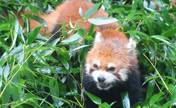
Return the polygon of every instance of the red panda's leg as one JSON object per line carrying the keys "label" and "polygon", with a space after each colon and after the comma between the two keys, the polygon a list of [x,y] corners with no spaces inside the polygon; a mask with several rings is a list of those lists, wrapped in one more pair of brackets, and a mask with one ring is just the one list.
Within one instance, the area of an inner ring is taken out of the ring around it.
{"label": "red panda's leg", "polygon": [[[58,31],[61,29],[61,25],[59,23],[57,26],[56,25],[54,29],[50,34],[51,36],[48,42],[47,43],[49,44],[55,40],[61,37],[62,33],[61,35],[61,31]],[[58,60],[58,56],[55,50],[51,55],[53,57],[57,60]],[[60,40],[59,41],[60,43]],[[50,61],[49,60],[49,62],[50,62]]]}
{"label": "red panda's leg", "polygon": [[128,83],[127,84],[128,88],[128,92],[130,100],[130,102],[131,106],[138,102],[142,102],[142,98],[140,88],[140,80],[139,75],[137,75],[136,71],[139,71],[136,69],[131,69],[130,68],[131,72],[129,75]]}
{"label": "red panda's leg", "polygon": [[56,25],[52,32],[49,34],[51,34],[51,38],[48,43],[50,43],[61,36],[61,31],[60,30],[62,26],[59,24],[57,25]]}

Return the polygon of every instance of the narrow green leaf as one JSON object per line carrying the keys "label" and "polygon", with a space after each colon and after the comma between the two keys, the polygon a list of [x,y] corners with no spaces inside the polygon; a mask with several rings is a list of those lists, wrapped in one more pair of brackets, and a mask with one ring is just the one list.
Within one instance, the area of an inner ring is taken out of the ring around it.
{"label": "narrow green leaf", "polygon": [[167,0],[161,0],[166,4],[168,4],[172,1]]}
{"label": "narrow green leaf", "polygon": [[172,92],[171,101],[173,106],[176,106],[176,85],[175,85]]}
{"label": "narrow green leaf", "polygon": [[17,101],[21,100],[20,99],[20,93],[18,92],[18,88],[21,88],[19,87],[20,85],[17,86],[13,86],[11,87],[11,91],[15,92],[13,94],[12,92],[12,97],[14,102]]}
{"label": "narrow green leaf", "polygon": [[91,24],[91,26],[88,34],[89,36],[93,36],[93,35],[94,31],[93,33],[94,29],[94,24]]}
{"label": "narrow green leaf", "polygon": [[165,36],[169,37],[173,37],[173,36],[176,32],[176,27],[174,28],[173,28],[169,30],[168,31],[163,33],[162,35]]}
{"label": "narrow green leaf", "polygon": [[124,108],[130,108],[130,102],[128,94],[128,92],[122,92],[121,94],[123,105]]}
{"label": "narrow green leaf", "polygon": [[152,20],[148,18],[146,17],[148,16],[144,16],[144,20],[148,28],[150,35],[154,35],[154,31],[152,25]]}
{"label": "narrow green leaf", "polygon": [[116,18],[102,17],[95,17],[97,18],[88,19],[89,22],[95,25],[100,25],[109,24],[110,23],[117,22],[117,19]]}
{"label": "narrow green leaf", "polygon": [[0,66],[3,66],[6,62],[7,60],[3,57],[1,57],[0,60]]}
{"label": "narrow green leaf", "polygon": [[[10,102],[10,98],[12,93],[11,88],[11,86],[9,84],[6,88],[6,89],[2,96],[1,101],[2,99],[2,104],[6,104]],[[5,107],[4,106],[4,108],[5,108]]]}
{"label": "narrow green leaf", "polygon": [[6,17],[2,15],[0,15],[0,19],[3,20],[8,20],[7,17]]}
{"label": "narrow green leaf", "polygon": [[163,4],[161,7],[161,12],[164,18],[164,19],[167,23],[167,25],[170,25],[171,23],[171,18],[169,14],[169,12],[166,6]]}
{"label": "narrow green leaf", "polygon": [[172,104],[171,101],[169,101],[165,103],[164,104],[162,107],[163,108],[170,108],[168,107]]}
{"label": "narrow green leaf", "polygon": [[98,108],[111,108],[111,106],[106,102],[102,103],[101,106],[100,104]]}
{"label": "narrow green leaf", "polygon": [[18,60],[18,64],[21,64],[24,59],[24,49],[20,54]]}
{"label": "narrow green leaf", "polygon": [[40,30],[41,26],[39,26],[37,27],[31,31],[28,35],[27,45],[28,43],[28,45],[32,43],[36,38]]}
{"label": "narrow green leaf", "polygon": [[146,97],[146,99],[150,99],[152,97],[155,84],[153,80],[149,81]]}
{"label": "narrow green leaf", "polygon": [[135,10],[136,9],[138,4],[138,0],[134,0],[132,4],[132,10]]}
{"label": "narrow green leaf", "polygon": [[49,82],[50,92],[51,93],[53,97],[52,98],[54,102],[54,105],[58,107],[61,106],[59,104],[59,100],[55,97],[59,97],[59,88],[57,80],[53,79],[52,78]]}
{"label": "narrow green leaf", "polygon": [[0,89],[2,86],[2,81],[4,78],[2,77],[4,77],[3,73],[3,69],[0,65],[0,77],[1,75],[0,84]]}
{"label": "narrow green leaf", "polygon": [[19,25],[20,27],[19,22],[16,16],[17,15],[15,15],[12,13],[15,17],[15,29],[14,33],[13,40],[10,50],[14,47],[17,39],[17,37],[19,30]]}
{"label": "narrow green leaf", "polygon": [[78,42],[82,40],[82,37],[77,33],[75,33],[75,34],[66,39],[61,42],[64,43],[68,43],[78,41]]}
{"label": "narrow green leaf", "polygon": [[172,47],[171,45],[173,44],[169,42],[169,38],[159,35],[152,35],[154,36],[150,36],[153,38],[163,42]]}
{"label": "narrow green leaf", "polygon": [[88,92],[86,92],[87,95],[95,104],[100,105],[102,102],[101,98],[98,97]]}
{"label": "narrow green leaf", "polygon": [[73,73],[80,73],[80,70],[76,68],[72,68],[71,71]]}
{"label": "narrow green leaf", "polygon": [[2,86],[2,81],[0,81],[0,89]]}
{"label": "narrow green leaf", "polygon": [[23,49],[23,45],[22,47],[21,45],[17,47],[11,51],[10,55],[16,55],[20,53]]}
{"label": "narrow green leaf", "polygon": [[43,7],[44,9],[43,2],[44,1],[38,0],[36,2],[39,9],[41,9],[39,10],[43,12]]}
{"label": "narrow green leaf", "polygon": [[[65,38],[68,34],[68,31],[67,31],[65,22],[60,24],[62,25],[62,34]],[[71,28],[71,30],[72,30],[72,29]]]}
{"label": "narrow green leaf", "polygon": [[153,95],[150,100],[150,106],[151,106],[158,101],[158,98],[159,100],[161,96],[165,94],[164,92],[160,92],[160,93]]}
{"label": "narrow green leaf", "polygon": [[88,9],[85,13],[85,17],[88,17],[97,11],[98,11],[98,10],[101,6],[103,4],[99,3],[95,5]]}
{"label": "narrow green leaf", "polygon": [[44,20],[38,16],[30,14],[28,14],[24,15],[28,18],[30,18],[38,22],[44,26],[44,27],[48,27],[48,26],[45,20]]}
{"label": "narrow green leaf", "polygon": [[77,47],[71,50],[72,51],[76,51],[85,47],[91,46],[89,45],[83,45],[78,47]]}
{"label": "narrow green leaf", "polygon": [[49,44],[52,46],[56,46],[56,45],[60,40],[60,38],[58,38],[56,39]]}
{"label": "narrow green leaf", "polygon": [[81,7],[79,9],[79,13],[82,19],[83,15],[83,11]]}
{"label": "narrow green leaf", "polygon": [[49,55],[50,56],[46,56],[46,59],[54,63],[58,62],[58,60],[57,60],[53,57]]}
{"label": "narrow green leaf", "polygon": [[60,56],[59,59],[64,66],[68,71],[69,68],[69,64],[67,60],[63,57]]}
{"label": "narrow green leaf", "polygon": [[[73,30],[74,27],[71,20],[70,19],[69,24],[70,28],[72,28]],[[68,34],[69,34],[69,33],[68,32]]]}
{"label": "narrow green leaf", "polygon": [[5,80],[7,80],[8,74],[9,76],[10,68],[9,63],[7,63],[7,65],[5,67],[3,72]]}

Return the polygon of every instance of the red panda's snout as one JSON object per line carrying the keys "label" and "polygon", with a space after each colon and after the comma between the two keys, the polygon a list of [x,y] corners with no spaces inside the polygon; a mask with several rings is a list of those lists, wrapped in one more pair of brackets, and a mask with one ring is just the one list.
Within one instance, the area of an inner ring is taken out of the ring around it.
{"label": "red panda's snout", "polygon": [[116,85],[117,82],[122,82],[127,80],[128,78],[128,68],[117,69],[116,65],[114,64],[116,63],[109,62],[104,68],[104,64],[103,61],[97,60],[93,60],[95,61],[91,64],[86,64],[86,71],[89,76],[91,76],[96,83],[97,88],[101,90],[108,90],[114,86],[112,85]]}

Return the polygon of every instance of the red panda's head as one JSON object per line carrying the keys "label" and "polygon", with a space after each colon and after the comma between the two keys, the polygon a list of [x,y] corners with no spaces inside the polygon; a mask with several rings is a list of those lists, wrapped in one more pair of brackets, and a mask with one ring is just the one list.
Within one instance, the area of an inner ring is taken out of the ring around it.
{"label": "red panda's head", "polygon": [[113,83],[126,81],[128,78],[129,68],[132,66],[131,61],[134,60],[135,62],[136,58],[136,53],[135,51],[136,43],[131,39],[128,40],[124,34],[118,31],[112,30],[106,30],[101,33],[99,32],[97,33],[95,38],[94,45],[90,51],[88,53],[86,59],[86,63],[85,67],[86,73],[87,75],[91,76],[96,83],[98,89],[103,90],[107,90],[113,87]]}

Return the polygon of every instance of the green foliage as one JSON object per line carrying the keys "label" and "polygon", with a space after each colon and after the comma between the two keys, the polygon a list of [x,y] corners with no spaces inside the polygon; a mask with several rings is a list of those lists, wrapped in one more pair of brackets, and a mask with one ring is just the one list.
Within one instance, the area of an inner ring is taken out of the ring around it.
{"label": "green foliage", "polygon": [[[3,20],[0,19],[0,108],[12,107],[13,108],[38,108],[42,107],[53,108],[59,107],[60,108],[67,108],[84,107],[84,91],[82,87],[82,72],[87,52],[92,44],[95,31],[93,31],[94,25],[92,25],[88,33],[83,29],[79,28],[79,29],[70,22],[69,27],[72,28],[71,31],[67,31],[64,25],[62,29],[62,36],[49,44],[47,43],[52,36],[49,37],[38,34],[41,26],[39,26],[32,30],[28,29],[29,24],[28,20],[25,20],[25,28],[21,27],[17,18],[14,13],[13,9],[19,11],[23,9],[27,9],[35,13],[50,12],[62,1],[51,0],[49,1],[44,1],[18,0],[19,1],[9,0],[4,2],[0,2],[0,11],[4,8],[8,8],[9,16],[0,16]],[[152,108],[158,107],[161,108],[176,107],[176,36],[176,7],[169,8],[173,4],[167,0],[158,0],[156,5],[152,1],[142,0],[135,0],[130,4],[123,5],[123,0],[114,1],[108,0],[104,2],[100,0],[93,0],[99,3],[90,9],[84,14],[81,8],[79,10],[82,20],[88,18],[85,16],[91,16],[103,5],[105,9],[113,18],[98,18],[88,19],[88,21],[96,25],[104,24],[117,21],[121,26],[117,29],[121,29],[128,37],[132,37],[138,43],[137,46],[141,75],[143,91],[143,98],[142,107],[138,104],[133,107]],[[109,108],[114,103],[101,102],[101,99],[91,94],[86,92],[92,101],[99,105],[99,108]],[[37,16],[31,14],[23,16],[24,19],[31,18],[41,23],[42,25],[47,26],[45,21],[44,21]],[[122,93],[124,108],[129,108],[128,103],[129,99],[127,93]],[[71,37],[66,38],[67,32],[74,33]],[[56,51],[57,59],[50,55],[55,51]],[[83,37],[84,41],[80,44]],[[68,46],[71,48],[68,50]],[[26,28],[26,33],[24,30]]]}
{"label": "green foliage", "polygon": [[[176,24],[175,15],[175,7],[169,8],[173,3],[168,1],[169,0],[158,1],[156,6],[153,2],[149,1],[134,0],[132,4],[123,6],[119,6],[115,4],[113,4],[111,9],[107,9],[109,13],[117,18],[123,32],[125,32],[127,36],[132,37],[138,42],[137,48],[141,70],[141,75],[143,78],[142,82],[144,82],[143,87],[147,90],[147,94],[144,93],[144,101],[141,105],[145,108],[152,107],[161,107],[166,108],[171,107],[176,105],[173,99],[173,94],[175,86],[175,82],[176,62],[176,48],[175,44],[176,40],[175,22]],[[159,10],[155,9],[158,4]],[[148,85],[148,88],[145,87]],[[163,3],[168,3],[166,4]]]}

